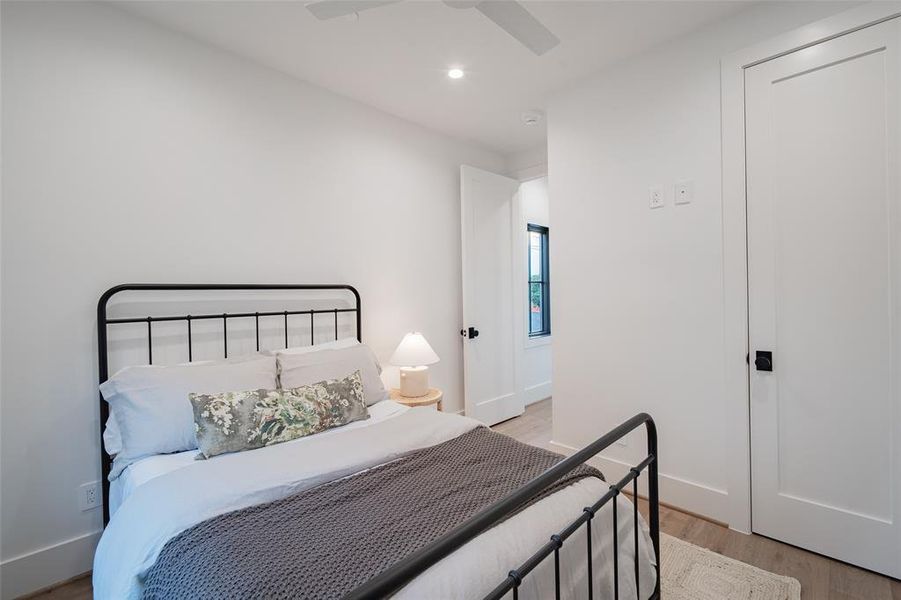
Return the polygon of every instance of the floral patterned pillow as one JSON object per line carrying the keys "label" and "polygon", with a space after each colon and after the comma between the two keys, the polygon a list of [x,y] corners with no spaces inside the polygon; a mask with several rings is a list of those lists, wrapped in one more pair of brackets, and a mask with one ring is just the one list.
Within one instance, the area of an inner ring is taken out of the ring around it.
{"label": "floral patterned pillow", "polygon": [[369,417],[363,394],[362,376],[359,370],[343,378],[328,380],[287,390],[268,390],[264,389],[213,394],[190,394],[189,399],[194,412],[195,432],[201,459],[225,453],[243,451],[288,441]]}

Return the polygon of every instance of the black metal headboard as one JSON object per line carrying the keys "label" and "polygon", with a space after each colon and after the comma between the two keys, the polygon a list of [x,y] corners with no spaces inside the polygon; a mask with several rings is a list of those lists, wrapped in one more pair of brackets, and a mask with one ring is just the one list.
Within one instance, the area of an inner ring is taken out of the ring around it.
{"label": "black metal headboard", "polygon": [[[153,323],[182,321],[186,323],[185,336],[189,361],[193,359],[194,336],[192,330],[192,324],[197,321],[222,320],[222,348],[224,357],[228,358],[228,319],[254,319],[256,351],[260,351],[260,317],[283,317],[284,347],[288,347],[289,335],[289,316],[309,315],[310,335],[310,345],[314,343],[316,315],[331,315],[333,319],[335,338],[338,338],[338,314],[353,313],[355,317],[356,338],[361,341],[361,304],[359,292],[351,285],[337,284],[124,284],[110,288],[99,299],[97,313],[99,383],[105,382],[109,376],[109,359],[108,326],[146,323],[147,355],[147,364],[153,364]],[[114,318],[108,318],[108,303],[117,294],[128,291],[145,292],[257,291],[262,292],[287,291],[322,291],[349,292],[353,298],[352,307],[312,308],[301,310],[220,312],[199,314],[154,315]],[[103,525],[109,522],[109,474],[113,462],[104,447],[102,437],[104,428],[109,415],[108,406],[101,394],[99,405],[100,410],[101,454],[103,501]]]}

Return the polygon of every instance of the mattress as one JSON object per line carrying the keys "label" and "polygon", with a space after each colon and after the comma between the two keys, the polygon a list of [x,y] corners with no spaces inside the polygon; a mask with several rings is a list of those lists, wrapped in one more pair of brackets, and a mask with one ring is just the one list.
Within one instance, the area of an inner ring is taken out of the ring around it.
{"label": "mattress", "polygon": [[[246,452],[224,455],[206,461],[194,461],[194,452],[152,457],[132,466],[117,481],[119,505],[99,543],[94,564],[94,590],[96,598],[141,598],[142,580],[169,539],[197,524],[222,513],[283,498],[293,493],[395,460],[413,451],[452,439],[480,425],[476,420],[422,408],[410,409],[386,400],[370,407],[372,418],[295,441]],[[408,584],[397,596],[401,598],[481,598],[557,531],[563,528],[606,491],[606,483],[588,477],[561,490],[479,536]],[[592,531],[595,598],[612,597],[612,516],[609,503],[596,517]],[[564,587],[580,597],[587,595],[586,533],[584,527],[566,542],[561,552],[561,580]],[[636,598],[631,504],[620,496],[618,516],[621,598]],[[525,581],[519,596],[523,598],[553,597],[554,585],[553,560],[546,560]],[[639,539],[640,597],[649,596],[654,584],[654,562],[647,531],[642,522]]]}

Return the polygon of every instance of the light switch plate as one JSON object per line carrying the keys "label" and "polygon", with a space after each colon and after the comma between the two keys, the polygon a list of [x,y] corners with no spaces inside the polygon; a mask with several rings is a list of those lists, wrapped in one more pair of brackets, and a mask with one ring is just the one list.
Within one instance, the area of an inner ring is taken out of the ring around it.
{"label": "light switch plate", "polygon": [[674,190],[674,204],[687,204],[693,201],[693,180],[683,180],[675,183]]}
{"label": "light switch plate", "polygon": [[663,186],[656,185],[649,188],[649,206],[651,209],[660,208],[664,206],[664,193]]}

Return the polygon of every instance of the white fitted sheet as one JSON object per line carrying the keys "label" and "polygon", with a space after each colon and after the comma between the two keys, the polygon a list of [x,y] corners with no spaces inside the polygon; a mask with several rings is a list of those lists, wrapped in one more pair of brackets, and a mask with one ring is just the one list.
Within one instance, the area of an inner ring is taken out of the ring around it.
{"label": "white fitted sheet", "polygon": [[[452,439],[479,425],[475,420],[422,408],[409,409],[386,400],[371,407],[371,419],[291,442],[250,451],[219,456],[205,461],[193,461],[193,452],[166,456],[138,466],[121,484],[121,503],[100,540],[95,556],[93,578],[95,599],[141,598],[142,580],[167,541],[182,531],[219,514],[269,501],[394,460],[412,451]],[[606,483],[588,477],[535,504],[482,535],[426,571],[397,594],[401,598],[481,598],[548,539],[579,515],[583,507],[594,503],[606,490]],[[592,530],[595,598],[612,598],[612,518],[609,505],[597,515]],[[584,528],[563,545],[561,577],[567,598],[587,596]],[[619,497],[620,598],[635,598],[631,503]],[[525,582],[519,593],[523,599],[554,597],[553,560],[546,560]],[[639,552],[642,597],[649,596],[654,580],[653,554],[645,528],[641,529]]]}

